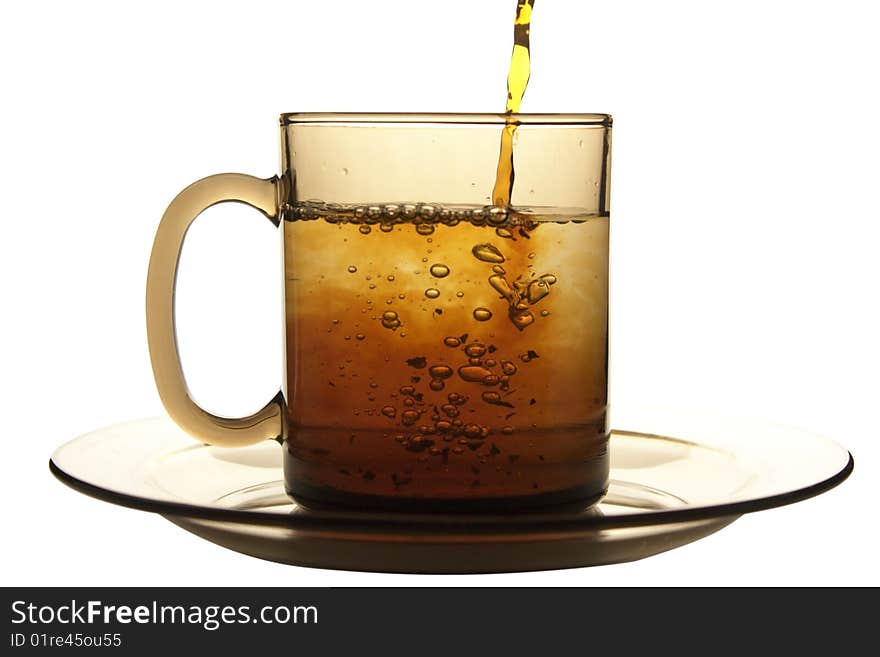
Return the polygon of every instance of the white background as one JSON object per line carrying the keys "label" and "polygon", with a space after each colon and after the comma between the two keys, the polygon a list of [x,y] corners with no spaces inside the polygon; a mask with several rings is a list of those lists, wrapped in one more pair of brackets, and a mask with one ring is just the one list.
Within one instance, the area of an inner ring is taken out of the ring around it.
{"label": "white background", "polygon": [[[143,287],[154,229],[167,203],[183,186],[205,175],[228,170],[269,176],[278,171],[277,115],[283,111],[336,110],[501,111],[515,0],[251,2],[75,2],[5,3],[0,11],[2,223],[0,227],[0,389],[3,415],[0,478],[3,527],[0,583],[7,585],[425,585],[880,584],[874,551],[880,475],[878,437],[878,169],[880,104],[877,99],[878,23],[865,2],[598,2],[538,0],[532,28],[533,71],[522,111],[600,111],[614,114],[612,398],[617,408],[638,400],[713,408],[806,427],[841,441],[855,454],[856,472],[844,485],[809,502],[748,516],[705,540],[640,562],[591,569],[510,575],[429,577],[336,572],[289,567],[248,558],[199,540],[158,517],[117,507],[74,493],[50,477],[46,461],[56,445],[104,424],[161,413],[145,345]],[[253,411],[278,389],[280,378],[280,270],[278,236],[269,223],[240,205],[210,209],[191,231],[181,266],[179,316],[184,363],[192,387],[206,407],[230,415]]]}

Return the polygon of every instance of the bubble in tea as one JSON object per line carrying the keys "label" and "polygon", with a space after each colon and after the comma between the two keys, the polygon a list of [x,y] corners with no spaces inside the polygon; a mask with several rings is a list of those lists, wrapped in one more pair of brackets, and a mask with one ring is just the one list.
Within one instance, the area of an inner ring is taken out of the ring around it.
{"label": "bubble in tea", "polygon": [[474,342],[467,345],[464,350],[465,354],[472,358],[476,358],[481,356],[486,353],[487,349],[485,345],[478,342]]}
{"label": "bubble in tea", "polygon": [[420,412],[413,410],[405,410],[401,415],[401,421],[404,426],[410,426],[416,423],[420,416]]}
{"label": "bubble in tea", "polygon": [[381,319],[382,326],[388,329],[394,329],[398,328],[401,324],[398,315],[395,311],[390,310],[386,311],[382,314],[382,321]]}
{"label": "bubble in tea", "polygon": [[498,248],[491,244],[487,243],[474,245],[472,251],[473,255],[479,260],[489,263],[494,263],[498,264],[502,263],[506,260]]}
{"label": "bubble in tea", "polygon": [[535,321],[534,315],[529,311],[525,311],[512,314],[510,318],[512,323],[520,330],[524,329]]}
{"label": "bubble in tea", "polygon": [[474,319],[478,321],[483,322],[487,321],[491,319],[493,315],[489,309],[483,307],[479,307],[474,309],[473,314]]}
{"label": "bubble in tea", "polygon": [[535,304],[550,293],[550,287],[548,283],[541,278],[530,283],[527,289],[527,297],[530,304]]}
{"label": "bubble in tea", "polygon": [[443,278],[449,275],[450,271],[449,267],[443,264],[438,263],[430,266],[430,271],[431,275],[437,278]]}
{"label": "bubble in tea", "polygon": [[481,382],[488,376],[492,375],[491,371],[479,365],[466,365],[468,366],[463,366],[458,369],[458,375],[463,381],[470,382]]}
{"label": "bubble in tea", "polygon": [[434,365],[429,368],[429,373],[432,378],[439,379],[445,379],[450,377],[453,375],[453,371],[451,367],[444,365]]}
{"label": "bubble in tea", "polygon": [[509,301],[514,298],[514,293],[506,279],[503,275],[497,274],[489,277],[488,281],[491,287],[497,291],[501,296],[503,298]]}

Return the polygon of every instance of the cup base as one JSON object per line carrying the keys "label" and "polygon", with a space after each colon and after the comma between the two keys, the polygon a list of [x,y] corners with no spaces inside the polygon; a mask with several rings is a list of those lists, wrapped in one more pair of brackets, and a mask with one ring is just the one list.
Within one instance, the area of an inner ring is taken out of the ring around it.
{"label": "cup base", "polygon": [[608,480],[595,484],[524,496],[473,498],[410,498],[357,494],[296,482],[294,486],[285,486],[286,494],[301,506],[315,510],[341,510],[421,513],[504,513],[584,510],[600,501],[608,491]]}

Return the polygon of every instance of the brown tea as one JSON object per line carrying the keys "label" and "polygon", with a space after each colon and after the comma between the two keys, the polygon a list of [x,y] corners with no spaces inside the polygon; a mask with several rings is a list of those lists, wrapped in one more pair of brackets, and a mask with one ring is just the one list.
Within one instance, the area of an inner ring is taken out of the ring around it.
{"label": "brown tea", "polygon": [[290,494],[307,503],[316,500],[354,506],[432,509],[505,508],[505,500],[543,504],[595,498],[607,485],[606,425],[608,217],[573,216],[550,210],[513,212],[495,207],[447,207],[420,203],[341,207],[309,202],[296,205],[284,225],[285,239],[287,331],[287,390],[290,432],[285,453],[286,481],[293,482]]}

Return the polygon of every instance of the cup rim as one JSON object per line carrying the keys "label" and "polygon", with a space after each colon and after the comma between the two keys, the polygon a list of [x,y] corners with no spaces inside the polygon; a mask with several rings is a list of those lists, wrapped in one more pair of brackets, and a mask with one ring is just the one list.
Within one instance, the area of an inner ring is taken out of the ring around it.
{"label": "cup rim", "polygon": [[601,113],[455,113],[358,112],[294,112],[280,114],[281,126],[310,124],[371,125],[396,124],[472,125],[495,125],[502,126],[508,123],[520,125],[575,126],[598,126],[609,127],[613,124],[611,114]]}

